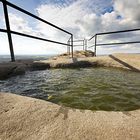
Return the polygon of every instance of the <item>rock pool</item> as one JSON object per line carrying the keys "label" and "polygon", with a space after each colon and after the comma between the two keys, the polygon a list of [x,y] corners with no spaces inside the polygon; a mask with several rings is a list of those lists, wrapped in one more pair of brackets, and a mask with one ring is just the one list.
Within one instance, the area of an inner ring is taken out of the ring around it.
{"label": "rock pool", "polygon": [[79,69],[57,69],[41,71],[36,71],[28,72],[24,75],[13,77],[7,80],[0,81],[0,91],[16,93],[16,94],[28,96],[45,100],[58,104],[74,108],[83,109],[95,110],[118,111],[128,111],[138,109],[140,108],[140,73],[129,71],[110,68],[81,68]]}

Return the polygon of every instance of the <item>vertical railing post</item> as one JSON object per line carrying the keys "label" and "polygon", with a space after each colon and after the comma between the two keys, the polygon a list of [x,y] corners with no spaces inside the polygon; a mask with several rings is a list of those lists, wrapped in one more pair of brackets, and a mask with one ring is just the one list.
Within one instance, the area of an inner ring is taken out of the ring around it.
{"label": "vertical railing post", "polygon": [[87,49],[87,39],[85,39],[86,43],[86,51]]}
{"label": "vertical railing post", "polygon": [[83,52],[85,49],[85,41],[83,39]]}
{"label": "vertical railing post", "polygon": [[69,39],[67,42],[67,54],[69,54],[69,50],[68,52],[69,48]]}
{"label": "vertical railing post", "polygon": [[14,52],[13,48],[12,35],[11,37],[10,26],[9,19],[7,5],[6,4],[6,0],[2,0],[4,12],[5,19],[7,32],[9,44],[11,57],[11,61],[14,62],[15,60]]}
{"label": "vertical railing post", "polygon": [[[69,51],[68,49],[69,53],[69,57],[70,55],[70,46],[69,47]],[[70,44],[70,43],[69,41],[69,46]]]}
{"label": "vertical railing post", "polygon": [[73,59],[73,34],[71,34],[71,53]]}
{"label": "vertical railing post", "polygon": [[87,41],[88,40],[84,39],[85,51],[87,50]]}
{"label": "vertical railing post", "polygon": [[67,45],[68,44],[67,48],[67,52],[70,56],[70,40],[68,40],[68,41]]}
{"label": "vertical railing post", "polygon": [[95,36],[95,41],[94,54],[96,58],[96,52],[97,40],[97,33]]}

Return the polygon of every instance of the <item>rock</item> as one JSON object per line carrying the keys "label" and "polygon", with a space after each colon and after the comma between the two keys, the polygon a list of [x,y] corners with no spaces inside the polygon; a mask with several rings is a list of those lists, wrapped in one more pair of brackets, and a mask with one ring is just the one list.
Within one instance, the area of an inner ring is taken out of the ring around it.
{"label": "rock", "polygon": [[3,80],[9,78],[13,76],[24,74],[25,74],[25,65],[18,64],[14,63],[4,63],[6,64],[1,64],[0,67],[0,79]]}
{"label": "rock", "polygon": [[95,53],[86,51],[87,52],[78,51],[77,50],[76,54],[80,53],[81,58],[77,57],[71,58],[68,56],[59,56],[54,59],[53,58],[46,60],[35,61],[29,60],[16,62],[6,63],[1,63],[0,66],[0,79],[4,79],[8,78],[12,76],[21,75],[19,74],[24,74],[26,70],[43,70],[51,68],[76,68],[95,67],[99,66],[106,67],[112,67],[124,69],[133,71],[140,72],[140,54],[115,54],[107,56],[89,57],[85,57],[86,55],[86,53],[90,53],[87,56],[93,55]]}
{"label": "rock", "polygon": [[15,69],[14,68],[10,76],[13,76],[25,74],[26,69],[25,66],[19,66],[21,65],[17,66]]}
{"label": "rock", "polygon": [[30,66],[30,70],[34,70],[32,71],[39,70],[45,70],[50,68],[50,64],[49,63],[45,63],[41,62],[37,61],[39,62],[35,62]]}
{"label": "rock", "polygon": [[57,60],[57,57],[54,57],[51,59],[56,60]]}
{"label": "rock", "polygon": [[55,68],[81,68],[92,67],[96,67],[96,63],[92,62],[94,63],[92,63],[88,61],[78,61],[74,63],[59,63],[55,65]]}
{"label": "rock", "polygon": [[0,93],[0,139],[3,140],[139,140],[140,136],[140,110],[138,110],[127,112],[119,112],[95,111],[95,112],[88,110],[81,110],[63,107],[49,102],[22,96],[6,93]]}
{"label": "rock", "polygon": [[[87,50],[85,51],[74,51],[73,53],[74,57],[78,58],[87,57],[93,57],[94,56],[94,52],[90,51],[91,50]],[[59,57],[70,57],[69,54],[70,53],[63,53],[63,54],[56,56]]]}

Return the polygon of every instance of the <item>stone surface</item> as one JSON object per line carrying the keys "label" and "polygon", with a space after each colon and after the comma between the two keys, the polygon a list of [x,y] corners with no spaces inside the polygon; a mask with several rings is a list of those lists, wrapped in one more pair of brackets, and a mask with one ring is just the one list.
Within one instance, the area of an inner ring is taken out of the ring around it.
{"label": "stone surface", "polygon": [[0,93],[0,139],[3,140],[140,140],[140,110],[137,110],[129,112],[114,112],[98,111],[94,112],[87,110],[82,110],[67,108],[45,101],[40,100],[7,93]]}
{"label": "stone surface", "polygon": [[35,61],[36,62],[33,62],[30,66],[30,70],[34,71],[37,70],[42,70],[49,69],[50,68],[50,64],[48,63],[43,63]]}
{"label": "stone surface", "polygon": [[1,79],[6,79],[10,77],[18,75],[25,74],[26,68],[26,66],[22,63],[23,64],[19,63],[15,63],[11,62],[12,63],[4,63],[0,64],[0,79],[3,80]]}
{"label": "stone surface", "polygon": [[108,67],[112,67],[125,69],[135,71],[140,72],[140,54],[115,54],[107,56],[89,57],[74,57],[73,59],[69,57],[64,55],[62,56],[55,57],[55,59],[53,58],[51,58],[47,60],[34,61],[28,60],[30,61],[24,61],[26,60],[21,61],[5,63],[1,63],[0,66],[0,79],[4,79],[9,78],[9,77],[18,75],[23,74],[28,70],[43,70],[51,68],[75,68],[94,67],[101,66]]}
{"label": "stone surface", "polygon": [[[73,57],[79,58],[92,57],[94,56],[94,52],[90,50],[86,50],[86,51],[81,50],[79,51],[74,51],[73,55],[75,56]],[[64,57],[69,57],[69,53],[63,53],[63,54],[56,56],[61,58]]]}
{"label": "stone surface", "polygon": [[[71,66],[69,65],[73,65],[77,64],[79,68],[80,67],[84,64],[79,62],[83,62],[88,65],[84,65],[87,67],[89,65],[90,66],[94,67],[98,66],[111,67],[120,68],[129,70],[136,71],[140,72],[140,54],[111,54],[113,55],[103,56],[92,57],[78,58],[74,58],[74,59],[66,57],[55,57],[55,59],[52,58],[48,60],[41,60],[40,63],[45,63],[50,64],[50,67],[55,68],[65,68]],[[73,64],[74,63],[76,64]]]}

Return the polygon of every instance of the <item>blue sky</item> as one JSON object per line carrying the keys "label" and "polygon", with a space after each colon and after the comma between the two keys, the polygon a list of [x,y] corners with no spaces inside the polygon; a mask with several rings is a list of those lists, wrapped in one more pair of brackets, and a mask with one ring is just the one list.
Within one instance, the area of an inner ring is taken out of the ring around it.
{"label": "blue sky", "polygon": [[52,5],[56,5],[62,7],[62,6],[69,5],[76,1],[77,0],[25,0],[27,1],[21,0],[7,0],[10,2],[17,5],[18,6],[19,6],[35,14],[35,10],[39,5],[46,4],[50,5],[51,4]]}
{"label": "blue sky", "polygon": [[7,0],[10,2],[17,5],[18,6],[19,6],[29,11],[34,13],[34,10],[40,3],[41,5],[41,1],[39,0],[25,0],[27,1],[21,0]]}
{"label": "blue sky", "polygon": [[[9,2],[13,3],[42,18],[65,29],[74,34],[75,39],[89,38],[93,35],[98,32],[112,31],[136,28],[140,28],[140,13],[139,9],[140,5],[140,0],[135,0],[135,4],[132,0],[88,0],[25,0],[27,1],[21,0],[9,0]],[[12,30],[14,30],[25,33],[31,34],[36,36],[40,36],[54,40],[63,42],[65,43],[69,37],[69,36],[35,20],[21,13],[9,8],[9,12],[10,22]],[[16,36],[12,36],[13,38],[14,49],[16,54],[42,54],[61,53],[66,51],[66,47],[64,46],[37,41],[29,39]],[[110,47],[98,47],[97,54],[102,54],[118,52],[135,52],[133,51],[140,52],[140,48],[135,45],[127,45],[115,47],[114,46]],[[113,37],[106,36],[100,37],[98,41],[103,43],[108,42],[115,42],[131,40],[138,40],[140,36],[138,33],[133,33],[133,37],[130,38],[131,35],[127,36],[126,34],[124,38],[118,38],[124,35],[120,35]],[[0,34],[1,43],[0,46],[0,54],[5,54],[9,53],[8,44],[6,42],[7,38],[5,34]],[[0,26],[2,29],[4,22],[4,18],[2,12],[2,5],[0,3]],[[93,43],[89,42],[89,45]]]}
{"label": "blue sky", "polygon": [[[77,1],[79,0],[30,0],[26,1],[20,0],[9,0],[9,2],[10,2],[17,5],[18,6],[19,6],[35,14],[36,14],[36,13],[35,9],[40,5],[46,4],[49,5],[53,5],[61,8],[64,7],[68,6]],[[95,12],[99,14],[99,15],[101,14],[105,14],[107,12],[111,12],[113,11],[113,7],[112,4],[113,4],[112,0],[101,0],[97,1],[97,0],[96,1],[92,0],[88,0],[86,4],[85,2],[85,7],[89,7],[88,8],[91,12]]]}

